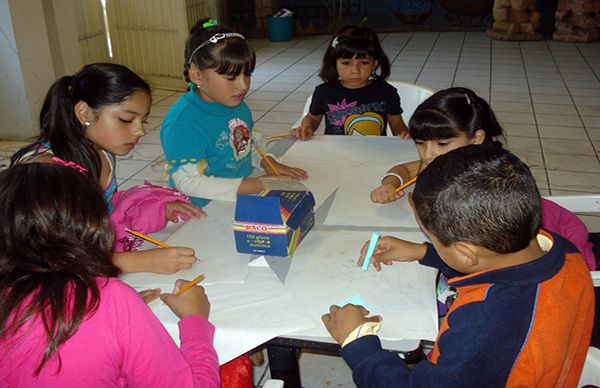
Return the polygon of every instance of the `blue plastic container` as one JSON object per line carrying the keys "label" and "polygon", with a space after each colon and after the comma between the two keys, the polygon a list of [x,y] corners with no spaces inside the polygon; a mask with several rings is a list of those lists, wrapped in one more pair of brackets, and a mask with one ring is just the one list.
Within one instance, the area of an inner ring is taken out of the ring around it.
{"label": "blue plastic container", "polygon": [[291,40],[293,35],[294,22],[293,21],[293,16],[285,17],[278,17],[268,16],[267,23],[269,39],[274,42],[282,42]]}

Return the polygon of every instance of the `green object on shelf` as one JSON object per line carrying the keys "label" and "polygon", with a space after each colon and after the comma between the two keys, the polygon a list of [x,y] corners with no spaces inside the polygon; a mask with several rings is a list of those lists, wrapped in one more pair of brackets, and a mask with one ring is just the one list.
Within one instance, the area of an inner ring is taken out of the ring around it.
{"label": "green object on shelf", "polygon": [[269,39],[274,42],[282,42],[291,40],[293,35],[294,23],[292,16],[286,17],[278,17],[268,16],[267,23]]}

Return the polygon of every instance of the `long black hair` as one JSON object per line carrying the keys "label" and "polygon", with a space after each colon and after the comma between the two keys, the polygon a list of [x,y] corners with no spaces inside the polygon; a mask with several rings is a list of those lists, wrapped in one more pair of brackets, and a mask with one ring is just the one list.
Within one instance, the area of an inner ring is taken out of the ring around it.
{"label": "long black hair", "polygon": [[16,164],[27,153],[38,148],[41,143],[49,143],[54,155],[66,161],[74,162],[86,168],[94,179],[98,182],[100,173],[100,160],[98,154],[90,140],[86,136],[86,129],[77,118],[73,107],[80,101],[84,101],[95,112],[108,105],[119,104],[135,93],[141,91],[151,95],[150,86],[138,75],[123,65],[108,63],[95,63],[84,66],[77,74],[62,77],[53,83],[45,98],[40,115],[40,125],[41,131],[38,141],[21,149],[11,157],[11,164]]}
{"label": "long black hair", "polygon": [[[235,36],[220,39],[216,39],[219,34],[230,34],[236,32],[226,26],[219,26],[217,22],[209,18],[205,18],[198,21],[191,29],[190,34],[186,41],[185,47],[184,64],[184,76],[187,82],[190,82],[189,74],[189,70],[192,64],[195,64],[200,70],[213,69],[219,74],[224,74],[235,77],[242,73],[250,77],[255,68],[256,58],[253,48],[249,45],[245,39]],[[210,42],[201,47],[200,46],[205,42]],[[211,37],[215,42],[210,41]]]}
{"label": "long black hair", "polygon": [[36,374],[65,341],[72,337],[85,317],[97,308],[100,296],[96,277],[116,276],[118,270],[111,261],[113,233],[106,215],[106,206],[99,185],[90,178],[69,167],[46,163],[24,163],[11,167],[0,174],[0,254],[0,342],[15,336],[21,327],[31,320],[39,320],[44,328],[47,339],[44,355],[37,369]]}
{"label": "long black hair", "polygon": [[390,74],[390,64],[389,59],[382,48],[378,36],[372,28],[349,25],[343,27],[330,39],[329,44],[323,58],[323,62],[320,71],[319,76],[326,82],[334,83],[338,82],[338,74],[336,64],[337,59],[342,58],[346,59],[371,57],[377,61],[377,65],[371,78],[386,80]]}
{"label": "long black hair", "polygon": [[495,143],[499,137],[503,136],[503,130],[496,118],[489,104],[470,89],[459,87],[453,87],[435,93],[417,107],[409,121],[409,129],[412,139],[425,141],[429,140],[448,139],[456,136],[464,132],[470,140],[478,129],[482,129],[485,133],[484,143]]}

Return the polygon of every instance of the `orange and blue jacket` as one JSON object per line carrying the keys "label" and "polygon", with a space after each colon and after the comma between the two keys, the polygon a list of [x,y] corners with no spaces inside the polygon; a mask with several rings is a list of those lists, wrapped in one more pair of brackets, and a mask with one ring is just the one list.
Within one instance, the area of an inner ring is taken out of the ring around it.
{"label": "orange and blue jacket", "polygon": [[524,264],[462,276],[446,265],[430,243],[421,264],[436,267],[450,278],[449,285],[457,288],[457,296],[438,335],[430,360],[419,362],[411,371],[397,354],[383,350],[378,337],[373,335],[361,337],[345,346],[340,353],[352,369],[354,382],[361,387],[576,387],[589,346],[594,314],[594,293],[589,271],[581,255],[571,243],[556,234],[539,231],[551,240],[552,246],[543,257]]}

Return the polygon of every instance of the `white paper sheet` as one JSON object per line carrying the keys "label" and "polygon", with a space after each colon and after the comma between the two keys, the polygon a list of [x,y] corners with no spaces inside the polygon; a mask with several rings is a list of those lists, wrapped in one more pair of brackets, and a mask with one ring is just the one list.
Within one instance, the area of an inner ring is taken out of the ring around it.
{"label": "white paper sheet", "polygon": [[[275,275],[268,267],[257,266],[249,269],[246,282],[242,284],[227,284],[204,286],[211,304],[211,311],[209,319],[216,328],[214,345],[221,365],[277,336],[286,334],[293,331],[309,329],[317,324],[296,305],[288,292]],[[149,306],[163,324],[174,340],[179,345],[178,319],[165,304],[159,300],[152,302]],[[265,260],[264,257],[256,260]]]}
{"label": "white paper sheet", "polygon": [[343,163],[339,162],[329,162],[327,163],[315,161],[298,161],[291,165],[306,170],[310,177],[305,181],[300,182],[303,184],[311,191],[315,199],[315,210],[337,189],[342,182],[342,177],[345,167]]}
{"label": "white paper sheet", "polygon": [[202,284],[242,283],[245,279],[250,255],[238,253],[236,250],[233,229],[232,225],[235,211],[235,202],[212,201],[203,209],[208,213],[208,217],[198,220],[190,220],[164,241],[171,246],[182,246],[194,248],[198,260],[191,269],[179,271],[170,275],[146,273],[123,274],[120,279],[139,290],[159,287],[164,290],[171,290],[177,279],[192,279],[203,272],[206,277]]}
{"label": "white paper sheet", "polygon": [[396,227],[419,228],[408,200],[408,192],[413,190],[413,185],[405,191],[405,196],[399,200],[385,204],[375,204],[370,199],[370,192],[380,184],[380,177],[389,169],[381,165],[367,164],[355,164],[352,169],[346,169],[344,173],[332,204],[324,221],[325,225],[359,226],[364,227]]}
{"label": "white paper sheet", "polygon": [[[379,334],[382,339],[391,340],[416,339],[435,340],[437,333],[437,311],[435,289],[436,270],[421,265],[415,262],[407,263],[396,262],[390,266],[384,266],[381,272],[377,272],[372,265],[366,272],[356,265],[362,245],[372,236],[370,232],[341,231],[312,231],[303,242],[302,249],[295,252],[285,284],[298,306],[302,306],[314,320],[320,320],[321,315],[329,311],[329,306],[333,304],[341,305],[351,302],[365,305],[371,314],[380,315],[384,318],[382,328]],[[416,242],[425,241],[425,236],[419,232],[393,234],[397,237]],[[322,324],[307,331],[301,334],[319,337],[330,337]]]}
{"label": "white paper sheet", "polygon": [[344,164],[353,163],[374,163],[383,165],[388,169],[394,165],[419,159],[413,140],[404,140],[396,137],[378,136],[350,136],[318,135],[307,141],[296,141],[283,156],[284,163],[291,165],[304,161],[340,162]]}

